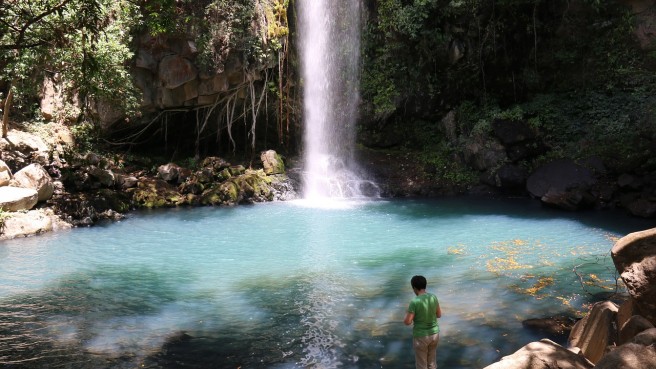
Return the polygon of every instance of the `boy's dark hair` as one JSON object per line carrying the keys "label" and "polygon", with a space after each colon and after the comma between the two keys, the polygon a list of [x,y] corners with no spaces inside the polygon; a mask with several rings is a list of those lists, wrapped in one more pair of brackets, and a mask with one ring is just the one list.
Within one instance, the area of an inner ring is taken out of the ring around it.
{"label": "boy's dark hair", "polygon": [[417,290],[421,290],[426,289],[427,283],[427,281],[425,277],[418,275],[416,275],[412,277],[411,282],[411,286]]}

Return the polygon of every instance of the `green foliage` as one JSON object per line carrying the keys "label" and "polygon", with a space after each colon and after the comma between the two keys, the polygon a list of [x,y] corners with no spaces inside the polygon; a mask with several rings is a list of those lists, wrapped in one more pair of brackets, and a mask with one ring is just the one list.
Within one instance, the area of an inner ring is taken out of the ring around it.
{"label": "green foliage", "polygon": [[441,142],[427,147],[418,154],[418,160],[423,165],[425,173],[428,173],[430,178],[460,187],[467,187],[477,182],[479,178],[478,174],[473,170],[453,159],[457,154],[457,150],[443,142]]}
{"label": "green foliage", "polygon": [[250,64],[258,66],[271,65],[275,59],[275,52],[282,47],[279,39],[287,37],[289,33],[287,22],[287,9],[290,0],[264,0],[260,6],[256,6],[255,0],[214,0],[205,8],[202,22],[199,26],[201,30],[198,41],[199,51],[198,62],[205,68],[209,70],[223,66],[226,61],[230,50],[243,53],[243,60]]}
{"label": "green foliage", "polygon": [[0,3],[0,11],[6,21],[0,25],[0,64],[3,68],[0,80],[14,89],[16,106],[20,109],[29,108],[30,99],[36,95],[44,79],[44,74],[61,76],[65,80],[64,93],[69,95],[72,101],[74,95],[81,101],[83,109],[99,98],[110,99],[114,106],[129,111],[136,107],[136,93],[127,70],[127,61],[133,56],[128,47],[130,41],[129,30],[138,19],[137,9],[131,1],[89,0],[72,0],[63,2],[50,0],[37,2],[23,0]]}

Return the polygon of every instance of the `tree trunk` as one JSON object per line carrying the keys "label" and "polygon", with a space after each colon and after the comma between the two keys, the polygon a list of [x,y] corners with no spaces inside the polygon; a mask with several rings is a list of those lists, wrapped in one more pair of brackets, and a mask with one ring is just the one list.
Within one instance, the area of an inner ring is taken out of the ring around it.
{"label": "tree trunk", "polygon": [[12,86],[10,85],[7,96],[5,100],[3,109],[2,130],[2,138],[7,138],[9,118],[9,112],[11,108],[12,104],[13,96]]}

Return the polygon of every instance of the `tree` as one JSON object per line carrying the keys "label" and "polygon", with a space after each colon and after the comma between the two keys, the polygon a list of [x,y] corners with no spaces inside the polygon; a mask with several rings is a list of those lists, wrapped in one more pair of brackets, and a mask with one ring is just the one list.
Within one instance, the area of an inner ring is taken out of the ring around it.
{"label": "tree", "polygon": [[[60,74],[67,83],[66,92],[77,95],[84,109],[90,98],[121,95],[122,105],[136,104],[125,62],[132,56],[127,46],[130,39],[128,29],[139,21],[137,7],[129,1],[93,0],[0,0],[0,67],[2,71],[0,85],[6,95],[3,106],[3,137],[6,137],[10,111],[15,101],[26,103],[31,96],[35,96],[43,80],[45,73]],[[117,94],[117,90],[129,95]]]}

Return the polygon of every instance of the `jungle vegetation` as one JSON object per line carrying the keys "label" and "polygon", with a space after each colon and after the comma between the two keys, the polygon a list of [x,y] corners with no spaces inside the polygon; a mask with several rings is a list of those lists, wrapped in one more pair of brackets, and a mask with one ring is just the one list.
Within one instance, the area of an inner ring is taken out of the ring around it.
{"label": "jungle vegetation", "polygon": [[[640,15],[620,1],[578,0],[363,0],[362,73],[362,105],[359,129],[362,142],[369,148],[416,152],[425,163],[444,164],[467,142],[490,134],[490,122],[497,118],[523,120],[538,130],[550,149],[548,157],[581,157],[593,153],[616,161],[616,165],[647,171],[656,170],[656,163],[650,154],[656,131],[654,123],[654,47],[639,44],[635,32]],[[139,94],[130,80],[130,66],[134,57],[134,38],[141,33],[190,35],[198,43],[199,52],[196,63],[209,70],[229,49],[238,50],[248,63],[263,65],[271,71],[264,90],[272,107],[258,117],[259,127],[298,135],[300,131],[288,128],[300,125],[300,93],[293,91],[300,85],[295,45],[295,1],[286,0],[38,0],[0,1],[0,83],[5,131],[9,119],[40,123],[38,96],[46,75],[66,82],[66,92],[77,100],[61,112],[68,124],[93,126],[92,104],[99,98],[113,99],[136,125],[140,121]],[[257,11],[284,21],[269,22],[268,39],[281,41],[263,44],[250,28]],[[448,112],[456,112],[457,140],[447,138],[439,128],[440,121]],[[381,145],[379,138],[387,132],[401,132],[392,145]],[[449,174],[458,182],[470,179],[466,172],[456,168]],[[101,134],[86,129],[86,136]]]}

